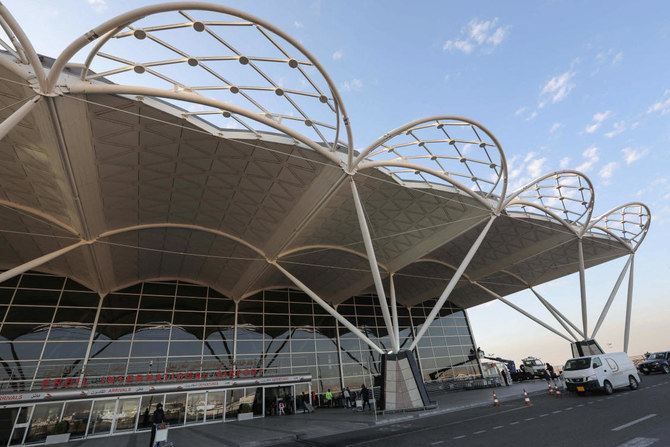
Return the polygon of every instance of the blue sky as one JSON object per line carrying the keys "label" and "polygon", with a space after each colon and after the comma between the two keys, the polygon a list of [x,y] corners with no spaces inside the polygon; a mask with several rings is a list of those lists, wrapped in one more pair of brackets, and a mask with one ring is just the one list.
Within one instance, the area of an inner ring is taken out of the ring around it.
{"label": "blue sky", "polygon": [[[595,216],[625,202],[642,201],[650,206],[653,218],[650,234],[636,256],[635,297],[630,354],[669,348],[670,332],[667,292],[670,288],[667,233],[670,223],[670,24],[667,20],[670,7],[666,2],[629,3],[604,1],[576,2],[558,1],[526,2],[477,2],[476,7],[462,2],[337,1],[231,2],[224,3],[267,20],[295,37],[320,60],[339,88],[353,125],[355,147],[362,148],[387,131],[416,118],[440,114],[464,115],[481,123],[496,135],[507,155],[511,190],[542,174],[562,168],[582,170],[593,181],[596,191]],[[22,25],[39,53],[55,57],[71,40],[108,18],[149,2],[117,0],[77,0],[43,1],[7,0],[5,4]],[[471,309],[470,317],[478,343],[485,351],[516,359],[531,354],[559,364],[569,356],[568,343],[498,302]],[[625,260],[619,260],[587,271],[590,325],[592,328]],[[580,322],[578,277],[569,277],[538,288],[542,294],[575,322]],[[598,337],[604,347],[619,351],[623,345],[624,284]],[[556,327],[558,326],[530,294],[520,293],[510,299]]]}

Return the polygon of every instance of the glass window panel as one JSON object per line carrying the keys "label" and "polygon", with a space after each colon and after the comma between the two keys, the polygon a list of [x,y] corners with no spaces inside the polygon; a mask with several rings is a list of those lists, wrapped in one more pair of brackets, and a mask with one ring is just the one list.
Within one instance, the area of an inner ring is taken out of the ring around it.
{"label": "glass window panel", "polygon": [[179,284],[177,288],[177,296],[200,297],[207,297],[207,287],[194,285],[189,285]]}
{"label": "glass window panel", "polygon": [[112,424],[115,414],[116,399],[110,400],[100,400],[94,401],[89,428],[89,435],[103,434],[110,433]]}
{"label": "glass window panel", "polygon": [[0,334],[3,339],[8,341],[17,340],[33,341],[40,340],[45,340],[47,335],[47,326],[38,324],[13,324],[5,323]]}
{"label": "glass window panel", "polygon": [[280,302],[266,301],[264,309],[265,313],[288,314],[289,310],[288,301]]}
{"label": "glass window panel", "polygon": [[213,313],[208,310],[206,320],[207,325],[214,326],[233,326],[235,323],[235,317],[234,313]]}
{"label": "glass window panel", "polygon": [[145,295],[149,294],[154,295],[159,295],[174,296],[176,289],[176,283],[161,283],[145,282],[142,292]]}
{"label": "glass window panel", "polygon": [[140,402],[140,397],[136,398],[130,398],[120,399],[118,403],[115,428],[115,432],[120,432],[132,430],[135,428],[135,422],[137,415]]}
{"label": "glass window panel", "polygon": [[85,355],[88,344],[87,342],[48,342],[44,350],[43,359],[62,359],[67,358],[82,359]]}
{"label": "glass window panel", "polygon": [[283,336],[279,336],[269,340],[266,340],[265,345],[266,346],[265,350],[269,353],[290,352],[290,346],[288,342],[289,340],[286,332]]}
{"label": "glass window panel", "polygon": [[184,422],[186,393],[180,393],[178,394],[170,394],[166,395],[165,406],[164,404],[165,419],[171,426],[182,425]]}
{"label": "glass window panel", "polygon": [[188,395],[187,402],[186,419],[186,423],[196,423],[204,421],[204,417],[206,405],[206,392],[200,393],[192,393]]}
{"label": "glass window panel", "polygon": [[168,360],[167,371],[170,372],[190,372],[195,371],[200,369],[201,361],[199,353],[197,357],[185,357],[170,359]]}
{"label": "glass window panel", "polygon": [[244,389],[235,389],[226,391],[226,413],[225,415],[226,419],[231,418],[236,418],[237,414],[238,414],[240,405],[247,403],[251,406],[251,403],[247,402]]}
{"label": "glass window panel", "polygon": [[27,322],[50,323],[54,314],[55,308],[49,307],[25,306],[18,306],[12,305],[7,315],[6,322]]}
{"label": "glass window panel", "polygon": [[61,411],[63,407],[63,403],[49,403],[47,404],[39,404],[35,406],[35,408],[28,433],[26,438],[26,442],[37,442],[45,440],[47,435],[52,432],[61,415]]}
{"label": "glass window panel", "polygon": [[[166,363],[165,358],[158,357],[160,358],[130,358],[128,362],[128,374],[138,374],[159,373],[163,373],[165,369]],[[119,373],[123,374],[123,370]]]}
{"label": "glass window panel", "polygon": [[138,283],[136,284],[117,291],[119,293],[133,293],[138,294],[141,292],[142,288],[142,283]]}
{"label": "glass window panel", "polygon": [[315,352],[315,345],[313,339],[292,339],[291,342],[291,351],[295,353],[306,352]]}
{"label": "glass window panel", "polygon": [[38,275],[28,274],[22,274],[20,286],[22,288],[51,289],[58,290],[60,291],[63,287],[64,282],[66,278],[55,276]]}
{"label": "glass window panel", "polygon": [[139,299],[138,295],[113,293],[106,296],[103,301],[103,308],[131,308],[135,309],[138,307]]}
{"label": "glass window panel", "polygon": [[354,316],[355,314],[355,306],[353,305],[348,305],[342,304],[337,307],[337,310],[341,315],[346,316]]}
{"label": "glass window panel", "polygon": [[117,342],[100,341],[93,343],[90,356],[93,358],[104,358],[127,357],[128,355],[131,343],[129,341]]}
{"label": "glass window panel", "polygon": [[242,355],[249,354],[258,354],[260,355],[263,351],[263,340],[259,339],[260,340],[238,340],[237,345],[237,353]]}
{"label": "glass window panel", "polygon": [[141,415],[138,421],[138,430],[147,430],[151,428],[152,418],[153,413],[156,409],[157,404],[159,403],[163,404],[164,399],[164,395],[154,395],[142,396],[141,401],[140,407]]}
{"label": "glass window panel", "polygon": [[108,325],[100,325],[100,323],[97,327],[96,339],[104,339],[108,338],[114,340],[131,340],[134,329],[134,326]]}
{"label": "glass window panel", "polygon": [[100,314],[99,321],[102,324],[108,323],[115,324],[134,324],[137,312],[134,310],[122,310],[102,309]]}
{"label": "glass window panel", "polygon": [[208,392],[207,396],[206,415],[206,421],[222,419],[224,410],[224,399],[225,391],[216,391],[214,392]]}
{"label": "glass window panel", "polygon": [[200,355],[202,350],[202,342],[184,341],[171,341],[169,348],[169,356],[191,356]]}
{"label": "glass window panel", "polygon": [[0,357],[4,360],[22,360],[39,359],[42,351],[43,343],[39,342],[27,342],[29,343],[21,342],[22,343],[16,342],[12,343],[4,342],[0,344]]}
{"label": "glass window panel", "polygon": [[176,297],[175,310],[179,310],[194,311],[200,312],[204,314],[206,307],[207,302],[206,299]]}
{"label": "glass window panel", "polygon": [[238,307],[238,313],[248,313],[263,314],[263,305],[262,301],[254,301],[246,299],[239,302]]}
{"label": "glass window panel", "polygon": [[173,324],[178,325],[204,325],[205,321],[204,322],[205,312],[194,312],[180,311],[175,313],[173,323]]}
{"label": "glass window panel", "polygon": [[290,318],[290,325],[293,327],[311,327],[314,325],[313,316],[310,314],[292,314],[288,317]]}
{"label": "glass window panel", "polygon": [[150,357],[165,356],[167,352],[167,342],[137,342],[137,341],[133,343],[131,354],[132,357]]}
{"label": "glass window panel", "polygon": [[214,299],[210,297],[208,301],[207,307],[208,311],[213,311],[235,313],[235,305],[233,300],[225,299]]}
{"label": "glass window panel", "polygon": [[90,323],[94,322],[96,313],[96,309],[88,308],[59,308],[56,313],[55,317],[54,322],[67,322]]}
{"label": "glass window panel", "polygon": [[61,297],[59,305],[62,306],[89,307],[97,308],[100,298],[99,294],[88,292],[84,292],[64,291]]}
{"label": "glass window panel", "polygon": [[43,360],[40,364],[36,377],[38,378],[50,378],[73,377],[81,371],[81,361],[77,360],[63,361],[64,360],[48,361]]}
{"label": "glass window panel", "polygon": [[285,327],[289,327],[289,319],[287,314],[275,315],[265,314],[265,326]]}
{"label": "glass window panel", "polygon": [[135,334],[135,340],[139,340],[143,341],[148,340],[168,340],[170,336],[171,330],[170,325],[164,325],[160,326],[137,327]]}
{"label": "glass window panel", "polygon": [[312,352],[313,353],[293,353],[291,357],[292,364],[293,368],[296,368],[308,366],[312,366],[316,365],[316,354]]}
{"label": "glass window panel", "polygon": [[336,352],[328,353],[321,352],[317,352],[317,360],[320,367],[328,365],[338,366],[339,360],[338,354]]}
{"label": "glass window panel", "polygon": [[315,341],[316,345],[316,350],[319,351],[336,351],[337,349],[337,343],[336,339],[326,339],[317,337]]}
{"label": "glass window panel", "polygon": [[67,402],[64,409],[62,419],[63,420],[68,422],[68,431],[70,434],[70,439],[82,438],[85,434],[91,407],[91,400],[85,401],[75,401]]}
{"label": "glass window panel", "polygon": [[262,326],[258,327],[251,326],[246,326],[244,327],[238,327],[237,333],[238,337],[238,340],[249,340],[249,339],[253,340],[257,339],[263,335]]}
{"label": "glass window panel", "polygon": [[18,289],[15,294],[13,304],[36,305],[56,306],[58,303],[60,291],[33,290],[25,289]]}
{"label": "glass window panel", "polygon": [[[11,435],[11,439],[9,444],[10,446],[21,445],[23,444],[23,437],[26,431],[26,427],[16,427]],[[5,436],[0,435],[0,439],[2,442],[3,447],[7,440],[6,436],[8,436],[10,432],[6,432]],[[9,426],[9,430],[11,430],[11,426]],[[9,410],[2,410],[5,411],[11,411]]]}
{"label": "glass window panel", "polygon": [[67,278],[65,286],[65,290],[82,291],[89,291],[91,290],[76,281],[72,280],[73,279]]}
{"label": "glass window panel", "polygon": [[232,356],[233,352],[233,342],[232,338],[229,340],[214,339],[210,338],[205,341],[204,346],[204,354],[207,355],[228,356]]}
{"label": "glass window panel", "polygon": [[249,325],[261,327],[263,326],[263,316],[261,313],[257,314],[239,313],[238,316],[238,324],[241,325],[247,324]]}
{"label": "glass window panel", "polygon": [[167,323],[171,323],[172,313],[171,311],[162,311],[152,310],[150,311],[139,311],[137,318],[137,324]]}
{"label": "glass window panel", "polygon": [[173,327],[172,331],[171,340],[189,340],[193,341],[202,340],[204,327],[200,326],[183,326],[179,327]]}
{"label": "glass window panel", "polygon": [[15,276],[3,282],[2,285],[5,287],[14,287],[19,284],[20,276]]}
{"label": "glass window panel", "polygon": [[9,304],[14,294],[15,289],[5,288],[0,288],[0,304]]}
{"label": "glass window panel", "polygon": [[172,310],[174,305],[174,297],[170,296],[163,296],[143,295],[141,299],[140,309],[143,309]]}

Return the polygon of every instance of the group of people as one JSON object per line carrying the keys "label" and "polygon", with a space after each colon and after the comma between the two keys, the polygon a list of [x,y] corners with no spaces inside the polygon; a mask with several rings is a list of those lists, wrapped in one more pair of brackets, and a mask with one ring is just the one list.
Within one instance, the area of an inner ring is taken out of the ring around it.
{"label": "group of people", "polygon": [[[344,388],[342,395],[344,406],[347,408],[357,409],[356,398],[360,396],[361,404],[361,409],[365,411],[366,405],[371,411],[372,409],[370,402],[370,390],[362,383],[360,391],[357,395],[356,390],[352,391],[349,387]],[[325,406],[331,408],[335,405],[333,394],[329,388],[325,394]],[[303,413],[308,412],[308,404],[310,404],[310,396],[304,391],[302,395],[303,405]],[[315,407],[317,406],[316,397],[316,393],[312,392],[312,400],[311,404]]]}

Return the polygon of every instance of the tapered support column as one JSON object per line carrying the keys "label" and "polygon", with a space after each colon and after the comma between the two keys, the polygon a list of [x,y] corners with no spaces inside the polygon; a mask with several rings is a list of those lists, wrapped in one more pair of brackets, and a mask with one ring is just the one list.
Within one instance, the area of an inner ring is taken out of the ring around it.
{"label": "tapered support column", "polygon": [[396,296],[394,284],[394,275],[392,272],[390,275],[390,291],[392,318],[392,322],[394,330],[394,336],[396,340],[396,345],[399,349],[400,345],[399,334],[399,328],[397,308]]}
{"label": "tapered support column", "polygon": [[595,337],[607,314],[614,299],[618,291],[628,269],[631,264],[634,255],[631,255],[628,260],[621,272],[609,297],[598,320],[596,325],[591,336],[591,339],[595,339]]}
{"label": "tapered support column", "polygon": [[351,177],[350,182],[357,215],[367,254],[378,298],[387,330],[390,336],[392,347],[394,353],[398,353],[398,346],[396,337],[392,335],[394,332],[387,301],[372,242],[362,206],[355,182]]}
{"label": "tapered support column", "polygon": [[74,249],[86,244],[92,243],[88,241],[79,241],[79,242],[51,253],[42,256],[12,269],[6,271],[0,274],[0,284],[7,280],[8,280],[29,270],[33,269],[58,257]]}
{"label": "tapered support column", "polygon": [[[579,341],[579,338],[572,332],[570,328],[563,319],[566,318],[562,314],[558,313],[555,308],[542,297],[532,288],[530,288],[537,298],[562,326],[575,340],[575,341]],[[583,338],[584,336],[582,333],[581,335]]]}
{"label": "tapered support column", "polygon": [[492,215],[489,221],[473,244],[453,276],[442,294],[436,303],[431,312],[424,322],[421,328],[415,337],[413,342],[408,349],[413,350],[432,323],[460,279],[462,275],[477,251],[491,227],[496,216]]}
{"label": "tapered support column", "polygon": [[588,321],[587,310],[586,291],[585,268],[582,239],[580,237],[578,240],[579,270],[580,285],[581,303],[582,312],[583,332],[585,338],[588,331]]}
{"label": "tapered support column", "polygon": [[488,293],[504,303],[509,306],[516,310],[530,319],[544,327],[559,336],[563,338],[572,343],[573,341],[568,337],[558,331],[525,311],[486,287],[476,282],[472,283]]}
{"label": "tapered support column", "polygon": [[367,344],[381,354],[386,354],[383,350],[373,342],[349,321],[340,314],[321,298],[304,284],[290,273],[273,260],[271,263],[299,288],[331,315]]}
{"label": "tapered support column", "polygon": [[631,254],[630,261],[630,268],[628,284],[628,291],[626,311],[625,329],[624,336],[624,346],[623,348],[624,352],[628,353],[629,340],[630,328],[632,305],[633,294],[634,274],[634,254]]}
{"label": "tapered support column", "polygon": [[0,140],[4,139],[4,138],[17,124],[23,120],[28,113],[32,110],[39,100],[42,97],[38,95],[32,98],[25,103],[11,115],[3,121],[0,125]]}

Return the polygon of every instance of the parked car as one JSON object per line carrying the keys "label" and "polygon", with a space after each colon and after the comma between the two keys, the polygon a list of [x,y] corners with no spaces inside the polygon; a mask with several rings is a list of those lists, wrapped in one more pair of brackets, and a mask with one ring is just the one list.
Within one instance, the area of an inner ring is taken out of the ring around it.
{"label": "parked car", "polygon": [[611,353],[575,358],[568,360],[565,365],[562,374],[568,390],[573,392],[582,393],[588,391],[603,391],[607,394],[612,394],[615,388],[629,387],[632,391],[638,388],[640,380],[638,373],[630,358],[625,352]]}
{"label": "parked car", "polygon": [[638,364],[638,370],[642,373],[646,375],[650,374],[652,372],[662,372],[665,374],[670,374],[670,351],[665,352],[657,352],[650,355],[645,361]]}

